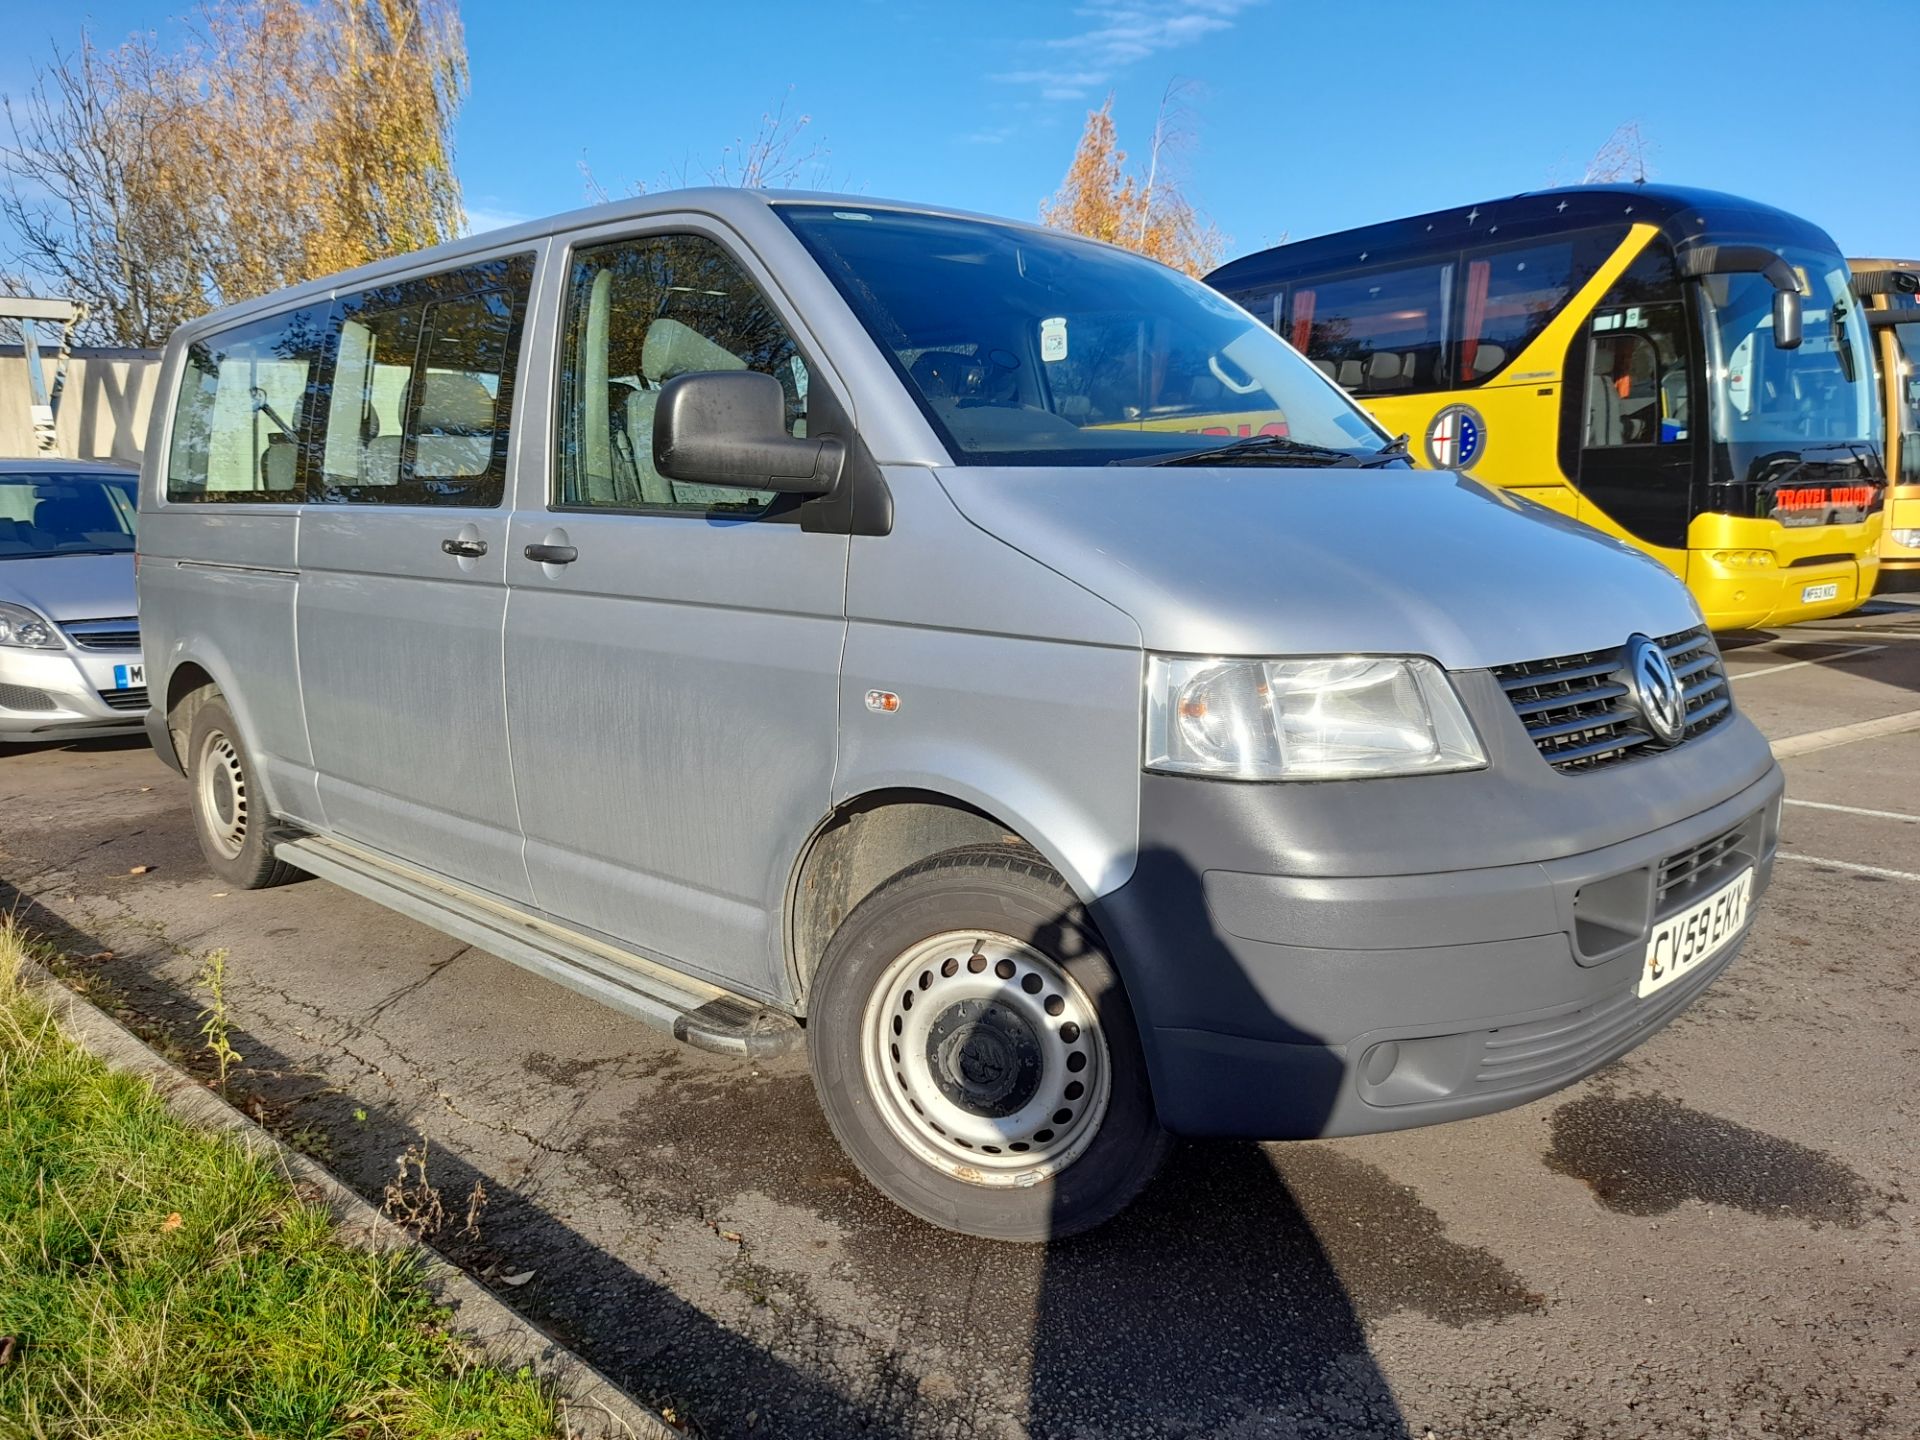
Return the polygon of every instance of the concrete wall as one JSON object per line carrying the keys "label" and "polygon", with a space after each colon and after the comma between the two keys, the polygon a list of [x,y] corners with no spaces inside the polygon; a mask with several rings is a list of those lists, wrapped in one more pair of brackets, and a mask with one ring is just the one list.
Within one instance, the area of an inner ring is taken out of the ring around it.
{"label": "concrete wall", "polygon": [[[140,460],[159,375],[159,351],[76,348],[72,353],[60,405],[56,453],[63,458]],[[20,345],[0,346],[0,456],[28,456],[38,453],[30,412],[31,393],[25,356]],[[42,350],[43,373],[51,385],[55,352]]]}

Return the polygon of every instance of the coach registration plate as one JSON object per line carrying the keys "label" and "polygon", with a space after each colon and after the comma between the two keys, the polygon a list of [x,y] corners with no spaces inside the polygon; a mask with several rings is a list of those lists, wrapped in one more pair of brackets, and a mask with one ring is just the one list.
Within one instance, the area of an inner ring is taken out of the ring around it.
{"label": "coach registration plate", "polygon": [[1839,582],[1826,582],[1803,586],[1802,597],[1803,603],[1817,603],[1837,599],[1839,591]]}
{"label": "coach registration plate", "polygon": [[1752,871],[1750,867],[1724,886],[1677,915],[1655,925],[1648,943],[1636,994],[1643,998],[1699,966],[1737,936],[1745,923],[1752,886]]}

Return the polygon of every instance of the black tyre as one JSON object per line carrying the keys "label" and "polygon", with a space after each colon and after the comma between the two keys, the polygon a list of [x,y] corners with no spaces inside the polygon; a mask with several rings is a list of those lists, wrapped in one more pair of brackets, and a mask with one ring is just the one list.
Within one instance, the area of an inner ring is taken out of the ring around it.
{"label": "black tyre", "polygon": [[1007,846],[956,848],[901,871],[860,903],[832,937],[811,987],[807,1036],[817,1093],[837,1138],[870,1182],[902,1206],[941,1227],[989,1238],[1027,1242],[1062,1238],[1100,1224],[1122,1210],[1156,1174],[1171,1142],[1157,1122],[1136,1025],[1115,971],[1080,904],[1057,874],[1034,851]]}
{"label": "black tyre", "polygon": [[271,820],[255,783],[253,763],[225,701],[216,691],[200,691],[185,704],[191,715],[185,727],[186,743],[182,755],[190,788],[190,805],[199,844],[211,869],[224,881],[239,888],[258,889],[284,884],[301,877],[301,872],[273,856]]}

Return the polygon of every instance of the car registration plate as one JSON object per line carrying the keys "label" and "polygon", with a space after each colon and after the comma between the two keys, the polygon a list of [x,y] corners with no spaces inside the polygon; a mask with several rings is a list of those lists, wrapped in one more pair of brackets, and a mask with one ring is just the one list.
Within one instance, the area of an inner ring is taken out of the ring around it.
{"label": "car registration plate", "polygon": [[135,663],[114,665],[114,689],[121,690],[145,687],[144,664]]}
{"label": "car registration plate", "polygon": [[1839,591],[1839,582],[1828,582],[1803,586],[1802,597],[1803,603],[1814,603],[1836,599]]}
{"label": "car registration plate", "polygon": [[1636,994],[1644,998],[1696,968],[1739,934],[1746,920],[1752,885],[1751,867],[1725,885],[1682,912],[1656,924],[1649,939]]}

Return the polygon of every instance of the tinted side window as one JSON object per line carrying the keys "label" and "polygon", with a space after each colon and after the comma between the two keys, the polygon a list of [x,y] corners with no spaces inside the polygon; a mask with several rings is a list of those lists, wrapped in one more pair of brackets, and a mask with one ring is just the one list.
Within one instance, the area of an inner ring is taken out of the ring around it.
{"label": "tinted side window", "polygon": [[1541,333],[1573,293],[1585,284],[1624,236],[1620,231],[1469,254],[1465,259],[1460,335],[1455,371],[1459,385],[1484,382],[1508,363]]}
{"label": "tinted side window", "polygon": [[1445,389],[1443,359],[1452,265],[1427,265],[1294,286],[1287,337],[1331,378],[1355,395],[1368,396]]}
{"label": "tinted side window", "polygon": [[303,417],[327,332],[327,306],[319,305],[257,321],[192,343],[185,356],[168,451],[166,494],[170,501],[207,501],[297,503],[302,497],[299,458]]}
{"label": "tinted side window", "polygon": [[333,313],[333,364],[319,394],[318,470],[309,497],[317,502],[492,507],[502,500],[508,449],[514,370],[531,285],[532,257],[516,256],[430,277],[377,287],[337,300]]}
{"label": "tinted side window", "polygon": [[661,385],[681,374],[750,369],[775,376],[785,393],[791,434],[805,435],[808,374],[790,333],[759,290],[718,242],[696,235],[663,235],[616,242],[576,252],[569,281],[558,391],[558,505],[580,507],[644,508],[753,514],[767,510],[775,494],[668,480],[656,471],[652,456],[653,419]]}

